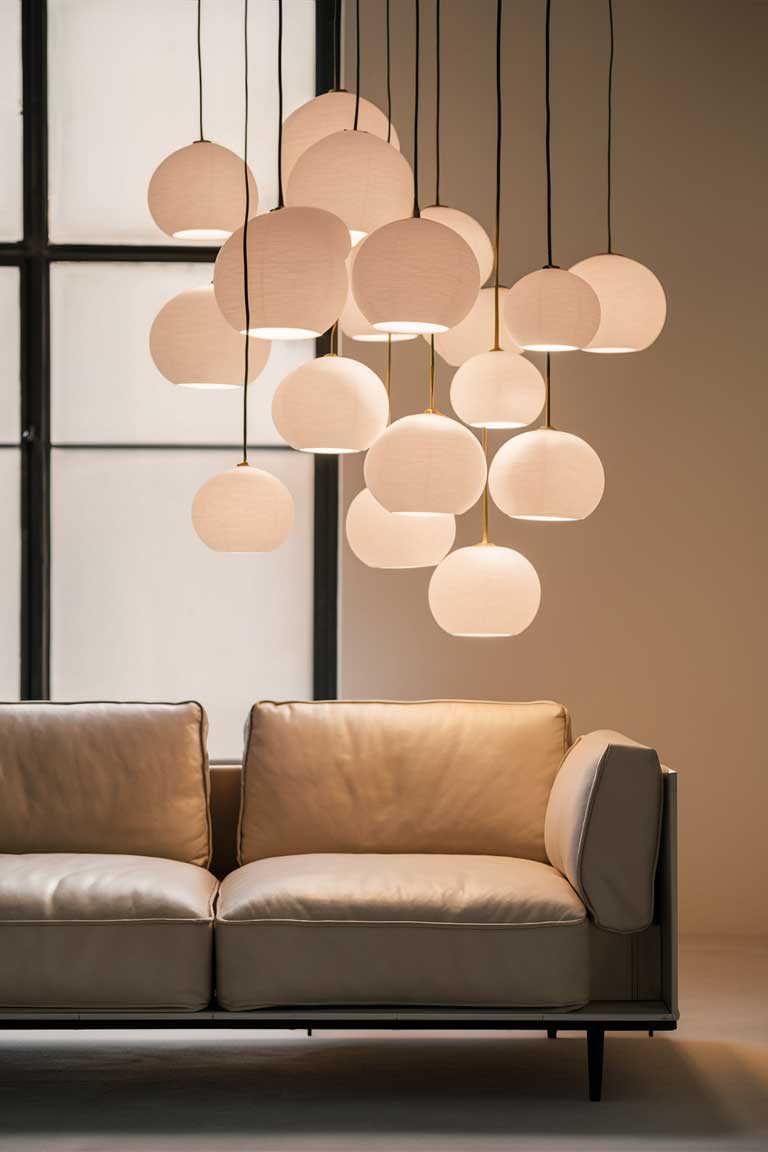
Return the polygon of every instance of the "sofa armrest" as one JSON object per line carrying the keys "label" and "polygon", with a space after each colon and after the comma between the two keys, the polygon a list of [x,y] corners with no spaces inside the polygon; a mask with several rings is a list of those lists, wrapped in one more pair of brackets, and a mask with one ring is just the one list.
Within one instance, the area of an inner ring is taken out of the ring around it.
{"label": "sofa armrest", "polygon": [[564,875],[579,894],[598,926],[614,932],[638,932],[649,926],[653,919],[654,881],[659,848],[663,789],[662,772],[656,752],[613,731],[599,731],[580,737],[566,755],[552,787],[545,818],[545,844],[550,863]]}

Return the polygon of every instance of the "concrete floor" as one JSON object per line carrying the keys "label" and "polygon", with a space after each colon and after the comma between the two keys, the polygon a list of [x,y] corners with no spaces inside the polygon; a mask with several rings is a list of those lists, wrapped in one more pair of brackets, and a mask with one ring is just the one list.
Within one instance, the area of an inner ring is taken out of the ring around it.
{"label": "concrete floor", "polygon": [[767,1150],[768,1146],[768,940],[728,941],[690,938],[682,943],[682,1022],[676,1035],[608,1035],[603,1103],[590,1105],[586,1099],[584,1038],[547,1039],[541,1034],[341,1035],[306,1037],[285,1033],[212,1033],[0,1034],[0,1149],[84,1152],[143,1149],[147,1152],[228,1152],[232,1150],[434,1150],[547,1149],[610,1150]]}

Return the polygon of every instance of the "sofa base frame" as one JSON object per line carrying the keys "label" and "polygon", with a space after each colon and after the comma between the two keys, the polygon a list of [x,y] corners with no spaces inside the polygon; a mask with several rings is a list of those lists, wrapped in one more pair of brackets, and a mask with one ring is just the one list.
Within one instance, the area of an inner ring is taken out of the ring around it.
{"label": "sofa base frame", "polygon": [[678,1022],[664,1005],[632,1003],[624,1016],[607,1008],[600,1010],[594,1005],[568,1013],[547,1012],[503,1015],[459,1010],[430,1013],[413,1009],[403,1010],[257,1010],[250,1012],[227,1012],[213,1005],[207,1010],[196,1012],[161,1012],[141,1011],[102,1013],[22,1012],[0,1015],[0,1030],[109,1030],[132,1029],[238,1029],[301,1030],[311,1036],[316,1031],[418,1031],[545,1031],[549,1039],[556,1039],[558,1032],[585,1032],[587,1043],[587,1075],[589,1099],[596,1102],[602,1098],[605,1031],[647,1031],[651,1037],[656,1031],[675,1031]]}

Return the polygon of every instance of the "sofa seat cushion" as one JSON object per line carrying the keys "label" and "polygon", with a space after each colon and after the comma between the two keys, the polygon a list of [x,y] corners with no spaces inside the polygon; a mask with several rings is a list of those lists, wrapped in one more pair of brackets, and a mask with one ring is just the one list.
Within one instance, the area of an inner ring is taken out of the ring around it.
{"label": "sofa seat cushion", "polygon": [[212,981],[213,904],[218,885],[214,877],[201,867],[177,861],[143,856],[56,853],[0,855],[0,1006],[18,1008],[87,1009],[125,1009],[148,1008],[201,1009],[210,1002]]}
{"label": "sofa seat cushion", "polygon": [[589,999],[586,909],[567,881],[548,864],[510,857],[414,854],[312,854],[270,858],[253,862],[228,875],[221,886],[216,919],[217,1000],[225,1009],[240,1010],[279,1005],[389,1005],[574,1007]]}

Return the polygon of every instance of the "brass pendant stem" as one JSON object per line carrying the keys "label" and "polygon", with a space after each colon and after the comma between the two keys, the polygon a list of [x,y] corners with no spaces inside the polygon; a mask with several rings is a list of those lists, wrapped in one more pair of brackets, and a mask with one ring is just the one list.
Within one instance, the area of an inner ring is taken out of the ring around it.
{"label": "brass pendant stem", "polygon": [[333,356],[337,356],[338,330],[338,320],[331,326],[329,337],[329,355]]}
{"label": "brass pendant stem", "polygon": [[385,386],[388,399],[390,397],[391,387],[392,350],[392,338],[391,334],[388,334],[387,339],[387,349],[386,372]]}
{"label": "brass pendant stem", "polygon": [[546,353],[545,397],[545,418],[543,427],[548,428],[552,428],[551,419],[551,381],[550,377],[551,367],[551,362],[550,353]]}
{"label": "brass pendant stem", "polygon": [[[486,475],[486,482],[484,486],[482,498],[482,544],[489,544],[488,531],[488,484]],[[487,428],[482,428],[482,445],[487,464],[487,439],[488,435]]]}

